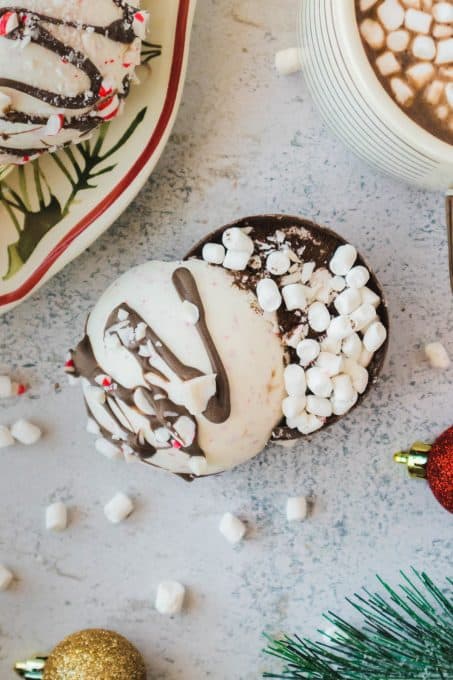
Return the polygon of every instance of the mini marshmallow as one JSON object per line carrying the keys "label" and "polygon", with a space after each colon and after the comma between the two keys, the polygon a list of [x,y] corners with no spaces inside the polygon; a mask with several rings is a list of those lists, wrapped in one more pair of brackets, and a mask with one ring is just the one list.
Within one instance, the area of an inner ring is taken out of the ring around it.
{"label": "mini marshmallow", "polygon": [[233,227],[223,231],[222,241],[224,246],[229,250],[238,251],[247,253],[249,257],[253,254],[254,248],[254,242],[243,230],[237,227]]}
{"label": "mini marshmallow", "polygon": [[173,581],[165,581],[160,583],[157,589],[155,604],[155,608],[160,614],[172,616],[180,613],[183,608],[185,596],[185,587],[180,583]]}
{"label": "mini marshmallow", "polygon": [[369,375],[367,370],[362,366],[358,363],[352,359],[346,359],[344,362],[344,373],[350,377],[354,388],[359,394],[363,394],[368,386],[369,379]]}
{"label": "mini marshmallow", "polygon": [[203,456],[192,456],[189,461],[189,466],[193,474],[198,477],[206,474],[208,467],[207,459]]}
{"label": "mini marshmallow", "polygon": [[445,24],[435,24],[432,31],[433,37],[437,39],[442,39],[451,37],[453,34],[453,27]]}
{"label": "mini marshmallow", "polygon": [[357,251],[354,246],[347,244],[337,248],[335,253],[330,262],[329,266],[332,273],[336,275],[345,276],[352,268],[357,258]]}
{"label": "mini marshmallow", "polygon": [[228,250],[224,259],[223,264],[224,268],[234,271],[241,271],[245,270],[249,262],[250,256],[246,251]]}
{"label": "mini marshmallow", "polygon": [[0,449],[9,447],[15,444],[15,440],[8,427],[4,426],[0,426]]}
{"label": "mini marshmallow", "polygon": [[297,419],[295,425],[299,432],[304,435],[308,435],[322,428],[325,422],[325,419],[320,417],[313,414],[303,413]]}
{"label": "mini marshmallow", "polygon": [[425,352],[426,356],[430,363],[433,368],[443,369],[447,369],[450,365],[450,359],[448,354],[444,346],[439,342],[433,342],[425,345]]}
{"label": "mini marshmallow", "polygon": [[414,93],[412,89],[405,81],[397,77],[393,77],[390,82],[390,85],[397,102],[404,106],[405,105],[410,105],[414,97]]}
{"label": "mini marshmallow", "polygon": [[439,2],[434,5],[433,10],[433,15],[436,22],[441,23],[453,23],[453,6],[451,2]]}
{"label": "mini marshmallow", "polygon": [[25,445],[32,445],[38,442],[42,435],[42,432],[40,428],[32,423],[24,419],[19,419],[11,428],[11,433],[14,439]]}
{"label": "mini marshmallow", "polygon": [[416,36],[412,44],[412,52],[415,57],[422,60],[432,61],[436,55],[436,45],[433,39],[430,36],[420,35]]}
{"label": "mini marshmallow", "polygon": [[276,276],[280,276],[287,273],[291,266],[291,262],[287,254],[281,251],[277,251],[272,253],[267,257],[266,264],[266,269],[272,274]]}
{"label": "mini marshmallow", "polygon": [[399,62],[391,51],[387,51],[379,56],[376,60],[376,65],[378,69],[383,76],[388,76],[397,73],[401,70],[401,66]]}
{"label": "mini marshmallow", "polygon": [[361,265],[353,267],[346,276],[346,283],[350,288],[357,289],[361,290],[368,282],[370,278],[370,274],[367,268]]}
{"label": "mini marshmallow", "polygon": [[405,27],[409,30],[413,31],[417,33],[425,34],[429,34],[433,18],[430,13],[425,12],[415,9],[410,8],[406,11],[405,18]]}
{"label": "mini marshmallow", "polygon": [[325,331],[329,326],[331,319],[330,314],[325,304],[320,302],[316,302],[309,306],[308,313],[308,322],[311,328],[315,331],[320,333]]}
{"label": "mini marshmallow", "polygon": [[353,385],[352,380],[350,376],[346,374],[342,374],[332,378],[333,388],[333,393],[332,400],[339,402],[345,402],[350,403],[355,399],[357,395]]}
{"label": "mini marshmallow", "polygon": [[286,307],[289,311],[293,311],[297,309],[305,310],[307,306],[307,302],[305,294],[305,287],[301,284],[292,284],[283,287],[282,292],[283,298],[285,302]]}
{"label": "mini marshmallow", "polygon": [[95,445],[96,450],[107,458],[112,460],[121,457],[121,452],[120,448],[107,439],[101,437],[96,440]]}
{"label": "mini marshmallow", "polygon": [[361,304],[361,295],[359,291],[355,288],[348,288],[340,294],[337,297],[334,302],[334,306],[340,315],[347,315],[351,313],[357,309]]}
{"label": "mini marshmallow", "polygon": [[431,81],[433,77],[435,72],[434,68],[432,64],[428,62],[422,62],[414,65],[407,69],[407,75],[412,84],[418,89],[421,89]]}
{"label": "mini marshmallow", "polygon": [[363,348],[363,349],[360,356],[358,360],[358,363],[362,366],[366,368],[369,366],[373,358],[374,354],[374,353],[367,350],[367,349]]}
{"label": "mini marshmallow", "polygon": [[192,325],[196,325],[199,321],[200,317],[200,312],[197,306],[185,299],[182,304],[182,314],[183,320]]}
{"label": "mini marshmallow", "polygon": [[332,415],[332,406],[330,401],[328,398],[324,398],[313,395],[309,395],[307,398],[307,403],[306,408],[307,412],[316,416],[327,418]]}
{"label": "mini marshmallow", "polygon": [[373,291],[366,286],[360,289],[362,300],[362,304],[370,304],[376,308],[380,305],[381,301],[380,297]]}
{"label": "mini marshmallow", "polygon": [[99,424],[92,418],[88,418],[86,426],[86,431],[91,434],[95,435],[99,435],[101,432]]}
{"label": "mini marshmallow", "polygon": [[316,263],[314,262],[307,262],[302,265],[301,279],[302,283],[307,283],[310,279],[311,278],[316,267]]}
{"label": "mini marshmallow", "polygon": [[219,525],[219,530],[224,537],[232,544],[238,544],[244,537],[246,532],[246,528],[245,524],[231,513],[227,512],[222,518]]}
{"label": "mini marshmallow", "polygon": [[348,316],[338,316],[332,320],[327,330],[328,336],[338,340],[343,340],[354,332],[354,329],[350,319]]}
{"label": "mini marshmallow", "polygon": [[332,409],[334,416],[342,416],[349,412],[357,402],[358,398],[358,394],[356,392],[353,399],[344,401],[345,400],[340,400],[334,397],[331,398]]}
{"label": "mini marshmallow", "polygon": [[297,345],[296,352],[300,360],[301,365],[305,367],[312,363],[319,355],[320,351],[320,347],[319,343],[315,340],[311,339],[304,339]]}
{"label": "mini marshmallow", "polygon": [[316,366],[320,368],[330,377],[337,375],[341,372],[343,363],[343,359],[342,357],[328,352],[322,351],[319,356],[316,362]]}
{"label": "mini marshmallow", "polygon": [[349,316],[353,326],[354,331],[361,331],[367,327],[377,316],[376,309],[373,305],[369,304],[363,304]]}
{"label": "mini marshmallow", "polygon": [[453,62],[453,38],[449,38],[451,39],[442,40],[437,43],[437,55],[435,60],[437,64],[445,64]]}
{"label": "mini marshmallow", "polygon": [[8,398],[15,395],[13,382],[11,380],[9,376],[0,376],[0,398]]}
{"label": "mini marshmallow", "polygon": [[130,498],[122,492],[119,492],[104,506],[104,514],[109,521],[114,524],[118,524],[131,515],[134,510],[134,506]]}
{"label": "mini marshmallow", "polygon": [[437,108],[436,107],[435,112],[439,119],[443,120],[447,120],[445,119],[448,118],[449,113],[449,109],[448,106],[441,106]]}
{"label": "mini marshmallow", "polygon": [[361,340],[357,333],[354,333],[347,338],[343,340],[341,349],[343,354],[347,357],[356,360],[360,357],[363,347],[362,341]]}
{"label": "mini marshmallow", "polygon": [[290,396],[284,399],[282,403],[282,409],[284,416],[288,419],[293,419],[300,415],[304,411],[306,404],[306,399],[305,395],[301,396]]}
{"label": "mini marshmallow", "polygon": [[360,31],[362,36],[367,43],[374,49],[381,49],[385,42],[385,35],[384,31],[379,23],[372,19],[365,19],[360,25]]}
{"label": "mini marshmallow", "polygon": [[346,281],[344,277],[339,276],[335,276],[330,280],[329,285],[330,289],[337,292],[341,292],[345,289],[346,285]]}
{"label": "mini marshmallow", "polygon": [[368,328],[366,332],[363,340],[365,348],[366,349],[371,352],[376,352],[385,342],[387,338],[387,331],[384,325],[380,321],[376,321]]}
{"label": "mini marshmallow", "polygon": [[403,8],[397,0],[385,0],[378,8],[377,13],[381,22],[387,31],[393,31],[399,28],[403,25],[405,17],[405,12]]}
{"label": "mini marshmallow", "polygon": [[319,367],[311,367],[306,373],[306,377],[307,385],[311,392],[316,396],[326,398],[331,395],[333,388],[332,382],[329,376]]}
{"label": "mini marshmallow", "polygon": [[9,589],[14,579],[13,573],[4,566],[5,565],[0,564],[0,592],[3,592]]}
{"label": "mini marshmallow", "polygon": [[307,518],[308,514],[308,503],[306,497],[292,497],[287,499],[286,508],[286,517],[289,522],[296,521],[303,521]]}
{"label": "mini marshmallow", "polygon": [[444,83],[439,80],[435,80],[429,84],[424,93],[424,98],[425,96],[426,101],[434,106],[438,104],[441,98],[444,91]]}
{"label": "mini marshmallow", "polygon": [[224,246],[220,244],[214,243],[208,243],[203,246],[202,254],[202,258],[208,263],[218,265],[222,265],[224,261],[226,252]]}
{"label": "mini marshmallow", "polygon": [[154,432],[155,439],[160,443],[164,444],[168,442],[171,438],[171,434],[169,430],[168,429],[164,427],[159,427],[161,428],[157,428]]}
{"label": "mini marshmallow", "polygon": [[389,33],[387,37],[387,46],[391,51],[396,52],[404,52],[407,48],[409,44],[410,39],[410,35],[408,31],[402,29]]}
{"label": "mini marshmallow", "polygon": [[279,289],[275,281],[271,279],[266,278],[260,280],[257,285],[256,293],[260,307],[266,312],[273,312],[279,309],[282,303],[282,297]]}
{"label": "mini marshmallow", "polygon": [[301,56],[299,48],[287,48],[289,49],[282,50],[276,53],[275,58],[275,67],[280,75],[290,75],[300,71],[302,67],[301,62]]}
{"label": "mini marshmallow", "polygon": [[53,531],[58,532],[67,529],[68,517],[67,509],[64,503],[58,502],[48,506],[46,510],[46,529],[49,531]]}
{"label": "mini marshmallow", "polygon": [[306,377],[304,369],[297,364],[290,364],[285,368],[284,375],[284,381],[286,390],[289,396],[293,396],[297,397],[304,396],[306,391]]}

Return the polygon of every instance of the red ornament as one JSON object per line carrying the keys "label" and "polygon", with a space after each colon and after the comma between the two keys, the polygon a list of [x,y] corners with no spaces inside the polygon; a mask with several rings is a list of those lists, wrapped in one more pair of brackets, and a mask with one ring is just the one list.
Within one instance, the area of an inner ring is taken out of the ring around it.
{"label": "red ornament", "polygon": [[410,476],[427,479],[430,488],[438,502],[448,511],[453,513],[453,426],[448,429],[436,440],[432,446],[418,442],[413,445],[410,451],[395,453],[394,458],[395,462],[407,464]]}

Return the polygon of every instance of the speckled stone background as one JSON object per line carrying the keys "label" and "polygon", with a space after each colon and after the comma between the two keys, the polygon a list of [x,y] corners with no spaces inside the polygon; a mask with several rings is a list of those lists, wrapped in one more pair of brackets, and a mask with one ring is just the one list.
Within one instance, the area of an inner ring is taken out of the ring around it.
{"label": "speckled stone background", "polygon": [[[451,517],[436,504],[425,483],[412,481],[390,460],[394,449],[411,443],[414,438],[433,438],[453,422],[453,370],[435,373],[423,360],[422,343],[440,337],[453,355],[452,297],[447,282],[447,259],[442,196],[410,188],[372,172],[334,140],[319,121],[301,76],[279,79],[272,67],[275,50],[295,43],[296,1],[290,0],[199,0],[188,80],[176,128],[157,170],[136,201],[104,237],[27,302],[0,320],[0,369],[13,369],[34,387],[26,398],[1,405],[0,422],[5,424],[24,414],[40,423],[46,434],[39,446],[0,452],[0,558],[19,578],[10,592],[0,594],[0,678],[8,680],[14,659],[38,650],[46,650],[70,631],[89,626],[110,626],[131,638],[144,651],[152,678],[236,680],[255,679],[273,663],[261,655],[262,631],[312,633],[320,624],[323,609],[348,610],[342,598],[365,584],[373,586],[376,571],[395,582],[398,570],[414,565],[442,578],[452,557]],[[110,463],[94,452],[90,436],[84,432],[84,411],[78,391],[67,387],[60,371],[66,349],[80,336],[86,314],[102,290],[122,271],[149,258],[175,258],[207,231],[240,216],[268,211],[301,214],[337,229],[370,258],[387,291],[393,327],[390,355],[382,380],[365,405],[336,427],[307,440],[290,452],[273,447],[252,462],[224,476],[189,485],[175,478],[134,465]],[[155,587],[161,579],[180,579],[191,592],[186,613],[174,619],[161,618],[153,609]],[[132,494],[138,509],[128,522],[114,528],[103,518],[103,505],[118,489]],[[250,528],[246,542],[233,550],[217,531],[220,513],[231,510],[247,520]],[[310,494],[315,500],[313,515],[304,525],[288,526],[283,512],[287,495]],[[45,506],[58,498],[70,506],[71,524],[63,535],[47,534],[43,527]]]}

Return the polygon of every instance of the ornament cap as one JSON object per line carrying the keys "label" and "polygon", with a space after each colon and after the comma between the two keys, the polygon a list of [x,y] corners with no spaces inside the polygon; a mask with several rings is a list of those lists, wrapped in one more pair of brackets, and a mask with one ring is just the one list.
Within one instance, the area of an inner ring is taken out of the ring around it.
{"label": "ornament cap", "polygon": [[394,454],[393,458],[394,462],[406,465],[410,476],[413,477],[426,479],[427,475],[426,468],[428,460],[428,455],[432,447],[428,444],[418,441],[414,443],[409,451],[401,451]]}
{"label": "ornament cap", "polygon": [[42,680],[47,657],[42,656],[31,659],[24,662],[17,662],[14,668],[15,672],[21,677],[27,680]]}

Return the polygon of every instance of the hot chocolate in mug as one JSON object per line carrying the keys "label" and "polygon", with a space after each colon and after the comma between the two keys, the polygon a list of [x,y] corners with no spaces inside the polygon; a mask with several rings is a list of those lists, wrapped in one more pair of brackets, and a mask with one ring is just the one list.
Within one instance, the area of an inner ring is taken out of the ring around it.
{"label": "hot chocolate in mug", "polygon": [[[401,94],[396,82],[392,82],[392,73],[387,75],[389,88],[372,59],[370,47],[359,28],[365,16],[359,10],[368,6],[380,24],[383,35],[377,35],[377,43],[382,40],[382,53],[386,53],[386,67],[390,62],[388,53],[389,33],[400,38],[409,33],[411,42],[409,58],[413,57],[413,41],[417,28],[412,29],[411,21],[422,21],[420,30],[429,32],[422,35],[421,48],[433,38],[433,27],[438,25],[434,16],[430,25],[427,16],[423,28],[423,5],[417,11],[418,2],[394,2],[395,6],[403,8],[406,13],[413,3],[416,14],[409,14],[409,30],[407,13],[400,26],[401,17],[377,15],[383,0],[311,0],[301,0],[299,19],[299,57],[306,81],[323,117],[336,134],[358,155],[381,171],[422,187],[445,192],[447,199],[450,277],[453,289],[453,146],[416,122],[398,99]],[[394,77],[416,90],[407,78],[406,69],[407,57],[402,60],[395,54],[399,62],[404,64],[399,73],[395,72]],[[437,64],[437,56],[429,61],[437,72],[439,68],[449,76],[448,69],[453,68],[453,63]],[[450,24],[446,23],[442,30],[447,34]],[[436,3],[427,2],[432,11]],[[384,12],[388,9],[392,3],[386,2]],[[389,22],[387,31],[382,18]],[[397,87],[394,93],[390,85]],[[370,23],[365,28],[374,28]],[[367,16],[369,22],[373,15]]]}

